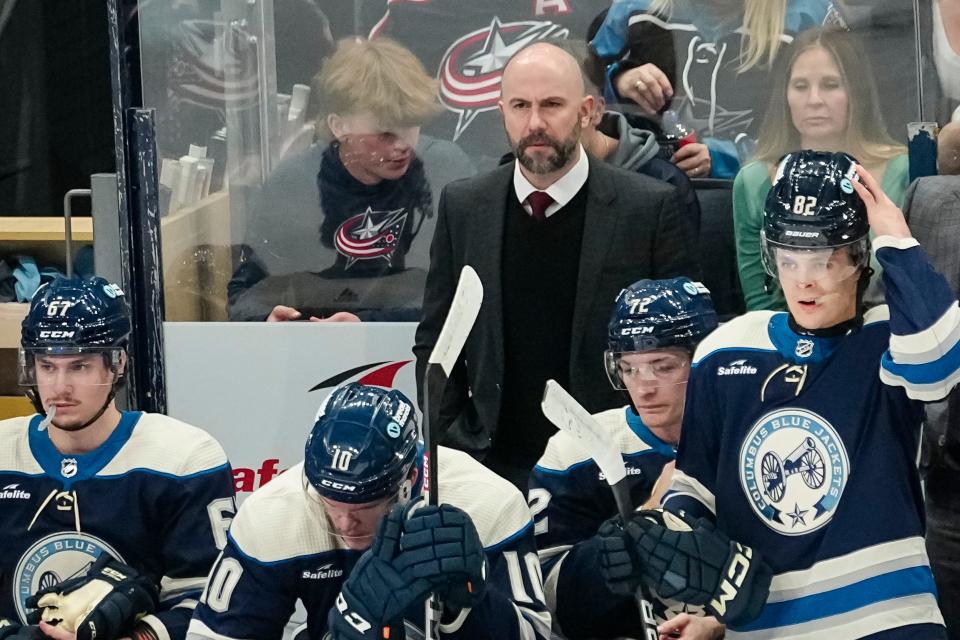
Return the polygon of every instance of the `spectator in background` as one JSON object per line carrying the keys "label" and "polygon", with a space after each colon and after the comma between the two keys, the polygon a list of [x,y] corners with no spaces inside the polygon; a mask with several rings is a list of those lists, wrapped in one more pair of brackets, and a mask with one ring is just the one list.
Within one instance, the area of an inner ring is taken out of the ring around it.
{"label": "spectator in background", "polygon": [[314,93],[320,100],[317,131],[324,142],[285,159],[263,186],[251,212],[239,265],[228,286],[231,320],[294,320],[349,310],[364,320],[416,320],[419,313],[436,192],[447,182],[473,173],[469,159],[451,142],[420,138],[420,126],[436,112],[436,85],[410,51],[386,38],[373,41],[358,39],[344,40],[322,69]]}
{"label": "spectator in background", "polygon": [[419,382],[448,312],[462,266],[471,264],[485,286],[485,298],[470,339],[450,378],[443,398],[432,399],[433,422],[445,445],[467,451],[523,489],[530,471],[555,429],[542,414],[539,402],[546,380],[552,378],[570,390],[590,412],[619,406],[623,402],[594,363],[604,346],[609,304],[620,290],[639,278],[661,278],[685,274],[700,277],[692,238],[677,190],[668,184],[588,158],[580,144],[581,133],[595,111],[594,97],[586,95],[578,61],[555,45],[537,42],[514,55],[504,68],[500,109],[517,161],[474,178],[448,185],[441,197],[421,320],[414,343]]}
{"label": "spectator in background", "polygon": [[737,148],[748,149],[755,137],[759,115],[755,109],[765,95],[769,72],[783,45],[803,30],[827,24],[843,24],[831,0],[724,0],[708,3],[691,0],[615,0],[591,45],[608,65],[608,75],[617,99],[635,102],[642,112],[651,116],[670,108],[678,111],[681,121],[695,129],[707,148],[686,146],[679,149],[674,159],[691,176],[707,177],[692,171],[703,164],[702,155],[709,152],[712,177],[733,178],[745,157]]}
{"label": "spectator in background", "polygon": [[[960,484],[960,391],[954,389],[944,401],[927,404],[925,426],[922,433],[920,469],[925,481],[926,543],[938,590],[940,606],[951,638],[960,638],[960,493],[957,489]],[[960,291],[960,254],[957,250],[960,236],[960,180],[955,174],[923,177],[912,183],[905,197],[904,212],[913,235],[922,245],[934,268],[944,275],[955,293]],[[954,144],[959,126],[955,124],[944,128],[941,136],[952,133]],[[945,147],[941,140],[939,150]]]}
{"label": "spectator in background", "polygon": [[[743,167],[734,183],[734,216],[738,262],[742,288],[748,310],[768,309],[781,310],[786,308],[782,292],[767,276],[761,261],[760,238],[764,203],[771,185],[776,164],[785,153],[805,149],[824,151],[843,151],[854,156],[875,175],[879,176],[885,193],[899,206],[908,185],[908,164],[905,146],[897,144],[886,134],[869,66],[853,36],[843,30],[819,29],[803,33],[793,43],[785,71],[774,76],[771,97],[762,126],[754,162]],[[882,302],[881,278],[873,277],[865,299],[870,306]],[[870,266],[879,274],[880,266],[874,258]]]}
{"label": "spectator in background", "polygon": [[937,138],[937,159],[938,173],[942,176],[946,175],[953,176],[960,175],[960,122],[951,122],[944,126],[941,130]]}

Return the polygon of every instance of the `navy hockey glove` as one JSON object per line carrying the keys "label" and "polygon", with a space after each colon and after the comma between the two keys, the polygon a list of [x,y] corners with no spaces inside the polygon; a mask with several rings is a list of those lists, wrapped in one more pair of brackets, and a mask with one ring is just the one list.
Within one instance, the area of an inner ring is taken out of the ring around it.
{"label": "navy hockey glove", "polygon": [[129,635],[138,620],[156,610],[158,595],[156,587],[148,578],[140,575],[132,568],[115,560],[104,552],[89,568],[86,575],[71,579],[39,591],[27,600],[27,607],[41,610],[32,614],[32,623],[41,620],[76,634],[78,640],[111,640]]}
{"label": "navy hockey glove", "polygon": [[0,640],[43,640],[48,637],[36,626],[24,626],[4,619],[0,621]]}
{"label": "navy hockey glove", "polygon": [[341,591],[328,615],[328,633],[333,640],[367,640],[388,638],[392,640],[403,638],[404,629],[403,614],[411,605],[424,603],[433,589],[429,580],[401,573],[393,563],[399,551],[404,511],[403,505],[397,505],[380,523],[377,534],[372,545],[361,557],[342,586]]}
{"label": "navy hockey glove", "polygon": [[401,552],[394,563],[404,574],[419,578],[427,578],[433,586],[433,590],[444,604],[454,611],[473,607],[482,599],[485,589],[486,557],[476,528],[468,514],[459,508],[447,504],[437,505],[428,505],[413,509],[408,506],[409,517],[404,521],[400,545]]}
{"label": "navy hockey glove", "polygon": [[733,541],[703,518],[690,523],[673,514],[659,510],[646,510],[636,514],[624,525],[618,516],[602,524],[599,533],[601,570],[610,590],[616,593],[632,593],[641,582],[656,591],[659,596],[695,605],[704,605],[708,612],[729,625],[745,624],[758,616],[767,598],[772,572],[757,551]]}

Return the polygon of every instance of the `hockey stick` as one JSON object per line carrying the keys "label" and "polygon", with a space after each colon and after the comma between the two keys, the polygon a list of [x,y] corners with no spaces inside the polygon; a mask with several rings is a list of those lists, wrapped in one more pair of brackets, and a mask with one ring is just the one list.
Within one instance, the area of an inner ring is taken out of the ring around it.
{"label": "hockey stick", "polygon": [[[462,269],[456,290],[445,321],[429,358],[423,382],[423,425],[422,434],[424,446],[423,481],[424,503],[438,505],[437,440],[432,432],[430,407],[433,394],[441,394],[458,359],[478,315],[483,297],[483,289],[481,281],[473,268],[467,264]],[[426,640],[436,640],[439,636],[439,628],[442,612],[442,604],[433,594],[426,603],[424,632]]]}
{"label": "hockey stick", "polygon": [[[553,424],[576,439],[601,470],[612,490],[619,514],[625,524],[634,512],[628,485],[625,466],[618,446],[603,429],[596,419],[558,383],[551,379],[546,382],[544,393],[541,403],[542,412]],[[658,640],[657,626],[650,601],[641,587],[636,592],[636,598],[644,626],[642,630],[643,639]]]}

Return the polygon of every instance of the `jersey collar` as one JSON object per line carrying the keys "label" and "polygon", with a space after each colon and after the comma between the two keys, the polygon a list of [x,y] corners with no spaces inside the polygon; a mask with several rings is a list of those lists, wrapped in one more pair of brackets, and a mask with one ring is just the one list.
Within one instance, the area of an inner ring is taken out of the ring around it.
{"label": "jersey collar", "polygon": [[631,406],[626,406],[625,411],[627,424],[633,433],[636,435],[655,452],[673,459],[676,457],[676,449],[670,444],[665,442],[652,433],[648,427],[643,422],[639,415],[635,413]]}
{"label": "jersey collar", "polygon": [[91,478],[109,463],[129,439],[135,426],[142,414],[141,412],[121,412],[121,420],[106,441],[94,450],[84,454],[63,454],[58,451],[50,439],[48,430],[38,430],[43,417],[38,414],[31,419],[29,427],[29,442],[32,453],[48,477],[63,483],[64,489],[68,491],[74,483]]}
{"label": "jersey collar", "polygon": [[838,346],[843,338],[851,332],[855,325],[838,325],[837,331],[830,330],[814,333],[796,331],[788,313],[778,313],[771,317],[768,327],[768,335],[779,353],[786,359],[797,364],[804,364],[820,362],[828,358]]}

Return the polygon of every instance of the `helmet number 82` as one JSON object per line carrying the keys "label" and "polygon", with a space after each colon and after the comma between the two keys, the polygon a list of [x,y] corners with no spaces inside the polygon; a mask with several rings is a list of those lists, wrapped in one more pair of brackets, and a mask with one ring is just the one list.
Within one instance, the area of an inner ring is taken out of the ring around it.
{"label": "helmet number 82", "polygon": [[813,196],[796,195],[793,207],[793,213],[799,215],[804,215],[809,216],[814,215],[814,211],[813,211],[817,204],[817,198]]}

